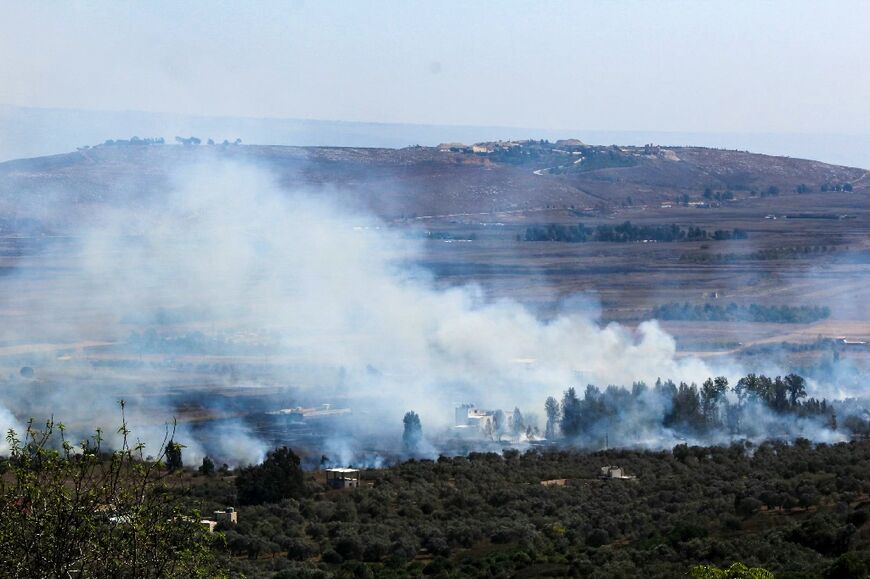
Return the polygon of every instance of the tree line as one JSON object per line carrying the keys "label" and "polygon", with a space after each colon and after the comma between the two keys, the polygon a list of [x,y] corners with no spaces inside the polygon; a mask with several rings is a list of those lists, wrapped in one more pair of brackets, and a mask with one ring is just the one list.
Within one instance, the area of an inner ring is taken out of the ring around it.
{"label": "tree line", "polygon": [[762,249],[747,253],[685,253],[680,255],[679,261],[697,263],[728,263],[740,261],[760,261],[790,259],[798,259],[813,254],[824,254],[837,251],[837,246],[819,245],[807,246],[782,247]]}
{"label": "tree line", "polygon": [[138,136],[134,136],[129,139],[130,140],[120,139],[115,140],[111,139],[104,141],[103,145],[108,146],[120,146],[131,145],[135,146],[156,145],[162,145],[166,142],[163,137],[149,138],[139,138]]}
{"label": "tree line", "polygon": [[[652,388],[642,382],[634,383],[631,388],[609,386],[603,390],[589,384],[581,397],[573,386],[565,391],[560,402],[551,396],[545,401],[546,433],[548,439],[560,438],[594,444],[606,443],[607,438],[620,444],[631,444],[633,439],[665,436],[664,428],[673,436],[701,437],[708,440],[714,439],[715,435],[746,436],[800,435],[825,429],[836,431],[838,427],[836,413],[825,399],[807,398],[806,379],[796,374],[771,377],[763,375],[749,374],[739,379],[731,388],[726,377],[709,378],[701,385],[658,380]],[[867,421],[860,419],[849,422],[861,430]]]}
{"label": "tree line", "polygon": [[746,232],[737,228],[730,230],[718,229],[712,232],[693,226],[683,228],[676,224],[666,225],[636,225],[628,221],[615,225],[602,224],[591,228],[580,223],[575,225],[550,224],[543,226],[531,226],[527,228],[523,237],[524,241],[553,241],[574,243],[585,242],[602,242],[623,243],[649,241],[663,242],[747,239]]}
{"label": "tree line", "polygon": [[827,306],[815,306],[801,305],[797,306],[752,304],[745,306],[732,303],[725,306],[717,304],[699,304],[675,303],[657,305],[649,314],[655,319],[671,321],[732,321],[782,323],[811,323],[828,318],[831,313]]}
{"label": "tree line", "polygon": [[[165,144],[165,139],[162,137],[150,137],[142,138],[134,136],[129,139],[108,139],[98,146],[136,146],[159,145]],[[187,146],[193,146],[200,145],[203,140],[195,136],[184,137],[175,135],[174,139],[176,143]],[[240,145],[243,141],[237,137],[234,141],[223,140],[222,145]],[[207,145],[214,145],[217,143],[210,137],[207,141]],[[84,146],[78,150],[82,150],[90,148],[89,146]]]}

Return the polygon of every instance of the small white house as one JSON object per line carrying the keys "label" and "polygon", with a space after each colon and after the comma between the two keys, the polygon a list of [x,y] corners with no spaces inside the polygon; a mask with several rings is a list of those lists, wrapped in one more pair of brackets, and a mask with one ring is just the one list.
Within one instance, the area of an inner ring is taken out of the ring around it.
{"label": "small white house", "polygon": [[332,468],[326,470],[326,481],[327,485],[334,489],[358,488],[360,485],[360,470],[351,468]]}
{"label": "small white house", "polygon": [[601,466],[599,478],[606,479],[628,480],[635,479],[635,476],[626,475],[621,467],[609,465],[602,467]]}

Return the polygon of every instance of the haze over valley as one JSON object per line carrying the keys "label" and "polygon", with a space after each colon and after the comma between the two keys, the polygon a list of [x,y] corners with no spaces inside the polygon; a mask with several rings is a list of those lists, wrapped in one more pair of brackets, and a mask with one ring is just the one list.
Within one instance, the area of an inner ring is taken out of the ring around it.
{"label": "haze over valley", "polygon": [[[261,414],[285,408],[334,404],[355,411],[347,433],[330,435],[350,462],[379,447],[396,454],[401,415],[414,404],[445,445],[455,405],[464,402],[521,408],[535,416],[545,399],[574,384],[623,385],[669,379],[699,383],[714,375],[783,374],[798,370],[810,380],[812,396],[841,399],[863,396],[861,375],[868,360],[866,196],[870,183],[862,169],[719,149],[648,146],[596,147],[578,140],[488,142],[393,149],[205,144],[170,144],[138,137],[81,148],[74,153],[0,163],[4,240],[3,356],[11,389],[7,410],[20,421],[34,412],[48,417],[59,400],[88,398],[83,414],[64,419],[87,430],[94,404],[110,409],[122,397],[143,427],[159,435],[168,415],[179,417],[193,457],[210,454],[230,463],[258,459],[288,433],[264,423]],[[223,448],[224,436],[210,427],[244,433],[245,450]],[[666,447],[681,436],[665,429],[637,443]],[[99,388],[69,389],[65,375]],[[370,438],[368,445],[349,444],[350,432]],[[52,395],[31,400],[24,393],[36,387]]]}
{"label": "haze over valley", "polygon": [[586,1],[365,2],[27,2],[0,0],[0,432],[0,577],[296,579],[523,578],[865,579],[870,576],[870,252],[870,4],[863,2]]}

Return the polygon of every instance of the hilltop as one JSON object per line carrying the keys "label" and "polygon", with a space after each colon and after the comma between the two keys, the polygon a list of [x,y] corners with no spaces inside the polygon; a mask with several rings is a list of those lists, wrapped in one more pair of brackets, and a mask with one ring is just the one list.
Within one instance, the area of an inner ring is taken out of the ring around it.
{"label": "hilltop", "polygon": [[665,204],[721,205],[770,196],[811,198],[813,193],[844,188],[858,193],[870,188],[865,170],[810,161],[727,150],[690,147],[601,147],[570,140],[553,143],[534,141],[481,143],[473,146],[457,144],[397,149],[228,145],[158,145],[130,144],[126,141],[86,148],[71,153],[0,163],[0,214],[7,218],[48,220],[50,229],[64,226],[50,210],[62,207],[63,218],[87,214],[94,206],[133,203],[164,191],[177,171],[193,165],[230,161],[249,163],[267,168],[289,189],[305,188],[337,197],[340,202],[363,206],[387,220],[507,212],[526,218],[547,210],[604,214],[633,207],[658,208]]}

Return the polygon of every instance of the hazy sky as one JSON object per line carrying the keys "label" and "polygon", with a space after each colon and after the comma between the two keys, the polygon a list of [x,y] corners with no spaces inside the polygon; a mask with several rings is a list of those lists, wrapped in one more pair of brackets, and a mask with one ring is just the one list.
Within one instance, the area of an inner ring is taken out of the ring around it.
{"label": "hazy sky", "polygon": [[870,133],[870,2],[737,1],[711,2],[529,2],[500,0],[489,2],[312,2],[177,2],[49,2],[0,0],[0,103],[42,107],[154,111],[193,114],[309,118],[343,120],[618,130]]}

